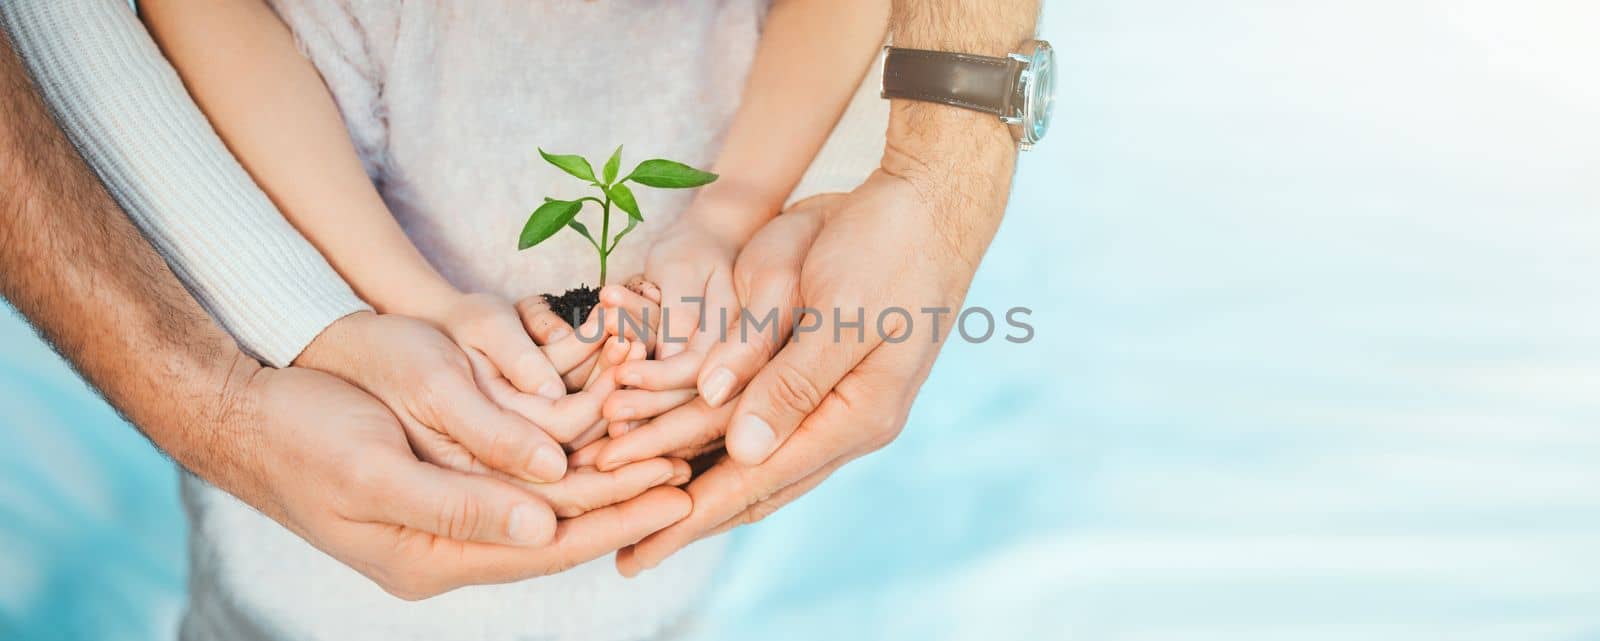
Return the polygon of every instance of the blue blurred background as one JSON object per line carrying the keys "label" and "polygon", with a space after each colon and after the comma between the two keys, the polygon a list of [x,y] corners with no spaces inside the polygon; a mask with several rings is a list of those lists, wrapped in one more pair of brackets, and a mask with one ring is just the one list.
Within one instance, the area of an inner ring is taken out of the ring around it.
{"label": "blue blurred background", "polygon": [[[1581,0],[1051,1],[1042,31],[1059,47],[1063,65],[1054,136],[1022,162],[1012,209],[968,302],[1034,308],[1035,343],[949,346],[901,438],[759,526],[742,530],[694,639],[729,639],[1333,639],[1600,640],[1600,167],[1600,4]],[[184,592],[184,529],[173,468],[90,392],[9,312],[0,320],[0,639],[170,639]]]}

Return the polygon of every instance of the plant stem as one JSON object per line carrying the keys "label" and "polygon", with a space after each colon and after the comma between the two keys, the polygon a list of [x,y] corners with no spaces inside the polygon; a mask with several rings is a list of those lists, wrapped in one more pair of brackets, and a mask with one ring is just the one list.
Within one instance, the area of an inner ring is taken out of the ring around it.
{"label": "plant stem", "polygon": [[607,260],[611,249],[608,245],[611,204],[609,194],[607,194],[602,204],[603,212],[602,232],[600,240],[599,255],[600,268],[599,283],[599,288],[603,288],[606,284],[607,278]]}

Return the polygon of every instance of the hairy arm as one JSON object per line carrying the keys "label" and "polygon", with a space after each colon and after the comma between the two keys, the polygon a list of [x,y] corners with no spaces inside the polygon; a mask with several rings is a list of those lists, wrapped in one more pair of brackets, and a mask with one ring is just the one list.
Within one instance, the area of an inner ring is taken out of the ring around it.
{"label": "hairy arm", "polygon": [[242,451],[242,443],[220,448],[217,444],[234,440],[229,433],[232,393],[259,369],[206,315],[102,187],[58,129],[39,98],[4,32],[0,32],[0,109],[7,117],[0,120],[0,291],[54,347],[103,393],[107,400],[180,464],[208,478],[220,478],[228,465],[215,454]]}
{"label": "hairy arm", "polygon": [[[942,215],[934,220],[943,236],[951,241],[959,257],[974,270],[993,238],[1004,212],[1017,157],[1016,144],[1006,126],[993,116],[943,105],[904,100],[893,100],[883,168],[887,173],[909,180]],[[894,0],[890,32],[895,46],[1003,57],[1034,35],[1041,5],[1040,0]]]}
{"label": "hairy arm", "polygon": [[200,303],[247,351],[275,366],[287,365],[332,322],[367,307],[280,214],[222,144],[124,0],[25,0],[0,3],[0,21],[61,127],[116,200]]}
{"label": "hairy arm", "polygon": [[[199,307],[110,197],[49,116],[4,31],[0,31],[0,152],[0,290],[106,399],[181,465],[270,516],[311,543],[399,596],[418,599],[469,584],[514,581],[557,572],[614,550],[682,517],[690,508],[681,491],[661,487],[645,490],[665,461],[630,486],[637,490],[608,501],[578,490],[542,498],[526,488],[478,475],[457,474],[417,461],[393,415],[378,402],[334,378],[299,368],[267,369],[242,353]],[[596,505],[618,500],[628,499],[555,524],[551,504]]]}
{"label": "hairy arm", "polygon": [[[833,327],[823,318],[817,334],[802,340],[731,340],[717,344],[701,372],[721,376],[724,382],[707,391],[709,376],[700,380],[703,397],[723,402],[691,404],[658,420],[655,428],[634,430],[614,440],[600,461],[629,460],[616,453],[644,442],[645,454],[715,436],[725,424],[727,456],[688,485],[694,509],[689,517],[618,553],[618,568],[627,575],[649,568],[695,539],[758,520],[814,488],[842,465],[890,443],[898,434],[951,326],[884,322],[887,308],[958,310],[1004,213],[1018,150],[1005,126],[993,117],[946,106],[893,101],[882,168],[853,192],[803,201],[760,231],[740,256],[733,275],[747,305],[759,309],[803,307],[832,311]],[[956,51],[994,56],[1005,55],[1034,33],[1038,0],[894,0],[890,35],[896,46]],[[878,321],[876,333],[857,327],[856,340],[819,338],[843,329],[839,311],[853,308]],[[903,336],[899,342],[885,341],[885,334]]]}

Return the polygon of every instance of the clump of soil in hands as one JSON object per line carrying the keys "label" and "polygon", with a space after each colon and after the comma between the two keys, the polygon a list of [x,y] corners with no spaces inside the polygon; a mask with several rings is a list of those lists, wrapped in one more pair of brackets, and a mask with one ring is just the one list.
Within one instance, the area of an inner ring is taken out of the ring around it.
{"label": "clump of soil in hands", "polygon": [[599,290],[590,288],[586,285],[580,285],[559,295],[545,294],[544,298],[553,312],[566,321],[573,327],[578,327],[590,314],[592,310],[599,302]]}

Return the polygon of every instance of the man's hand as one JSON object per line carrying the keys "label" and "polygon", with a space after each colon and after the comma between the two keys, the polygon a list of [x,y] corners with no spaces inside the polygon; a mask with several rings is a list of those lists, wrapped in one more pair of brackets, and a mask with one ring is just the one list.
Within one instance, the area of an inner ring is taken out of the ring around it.
{"label": "man's hand", "polygon": [[[226,473],[214,480],[327,553],[365,575],[394,595],[408,599],[424,598],[470,584],[509,582],[559,572],[628,544],[686,515],[691,505],[682,491],[671,487],[644,488],[687,476],[686,466],[663,462],[614,476],[605,484],[591,483],[542,496],[508,481],[447,470],[416,460],[395,417],[375,399],[330,376],[301,368],[277,370],[255,368],[234,377],[237,391],[226,394],[231,420],[220,431],[243,450]],[[588,507],[618,501],[611,488],[628,485],[638,497],[588,512]],[[571,520],[555,521],[557,513],[582,513]]]}
{"label": "man's hand", "polygon": [[[562,442],[583,432],[599,421],[601,405],[612,386],[608,384],[554,401],[520,393],[505,384],[506,406],[492,401],[476,379],[472,361],[455,343],[425,323],[401,316],[358,313],[339,320],[322,333],[297,359],[294,364],[334,374],[379,398],[398,416],[415,451],[427,462],[462,471],[497,472],[528,481],[554,481],[562,478],[568,468]],[[477,369],[483,382],[499,379],[481,376],[487,369],[482,362]]]}
{"label": "man's hand", "polygon": [[[453,472],[418,461],[394,415],[379,401],[330,375],[305,369],[268,370],[244,354],[192,298],[79,159],[36,96],[4,30],[0,33],[0,133],[0,290],[109,401],[178,464],[277,520],[316,546],[400,596],[417,599],[470,583],[507,582],[558,571],[616,549],[684,516],[690,507],[681,489],[654,486],[686,477],[682,464],[660,459],[637,468],[567,475],[561,484],[531,488],[485,476]],[[374,360],[385,354],[369,350],[360,357]],[[557,523],[556,515],[583,515]]]}
{"label": "man's hand", "polygon": [[[758,234],[736,268],[736,285],[747,308],[758,318],[777,308],[781,329],[802,328],[792,339],[785,333],[760,339],[736,330],[708,356],[702,381],[720,369],[736,381],[726,398],[733,406],[726,440],[729,456],[687,486],[695,508],[688,518],[618,554],[619,570],[630,575],[652,566],[695,539],[760,519],[812,488],[845,463],[890,443],[902,428],[912,402],[949,331],[994,228],[966,228],[959,234],[937,222],[940,213],[972,201],[947,194],[933,198],[915,180],[880,171],[851,194],[822,196],[802,203]],[[663,422],[681,431],[676,442],[660,441],[655,444],[680,448],[714,435],[711,420],[715,403],[701,404],[704,421]],[[799,302],[809,309],[797,322],[789,312]],[[629,446],[621,439],[607,446],[612,451]],[[601,453],[602,468],[617,461]],[[687,415],[695,411],[693,403],[680,411]],[[644,440],[646,427],[634,439]]]}

